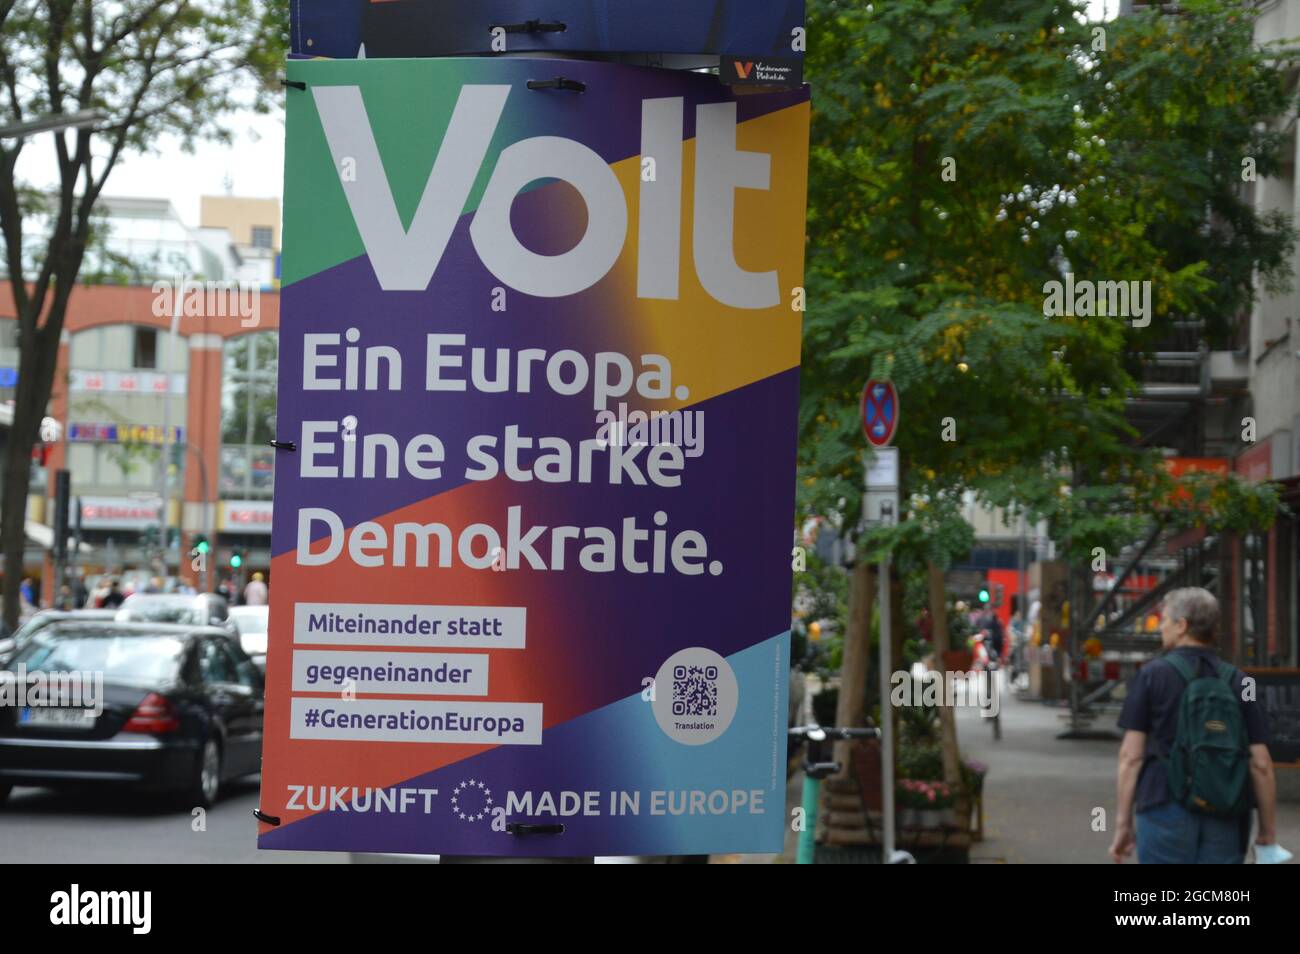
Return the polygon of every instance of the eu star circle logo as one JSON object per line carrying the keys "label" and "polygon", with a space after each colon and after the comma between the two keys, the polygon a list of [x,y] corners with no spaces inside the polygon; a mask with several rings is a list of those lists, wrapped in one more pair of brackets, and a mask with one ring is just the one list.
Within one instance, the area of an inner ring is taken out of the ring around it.
{"label": "eu star circle logo", "polygon": [[450,801],[451,811],[463,821],[475,821],[482,820],[490,810],[493,802],[490,790],[481,780],[470,779],[464,780],[454,787]]}

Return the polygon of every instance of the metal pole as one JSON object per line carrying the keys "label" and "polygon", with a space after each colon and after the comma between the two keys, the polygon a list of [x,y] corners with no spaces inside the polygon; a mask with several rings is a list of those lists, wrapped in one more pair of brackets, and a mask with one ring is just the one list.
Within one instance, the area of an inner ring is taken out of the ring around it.
{"label": "metal pole", "polygon": [[209,550],[204,564],[205,568],[204,583],[206,592],[215,592],[213,562],[216,558],[216,540],[215,521],[216,503],[211,500],[206,469],[206,460],[201,451],[198,451],[200,462],[201,486],[204,499],[203,509]]}
{"label": "metal pole", "polygon": [[1013,644],[1013,656],[1015,677],[1018,682],[1021,671],[1027,670],[1026,653],[1030,634],[1028,629],[1029,603],[1027,596],[1027,519],[1023,511],[1020,516],[1020,534],[1018,558],[1019,567],[1018,580],[1020,621],[1019,638]]}
{"label": "metal pole", "polygon": [[160,507],[159,516],[160,534],[158,542],[161,554],[162,572],[164,577],[169,574],[168,553],[168,499],[170,487],[171,413],[171,370],[172,350],[183,306],[182,301],[184,293],[186,276],[179,276],[173,292],[173,307],[170,327],[164,348],[164,392],[161,470],[159,485]]}
{"label": "metal pole", "polygon": [[890,706],[892,635],[890,580],[890,559],[887,554],[879,564],[879,605],[880,609],[879,646],[879,663],[882,797],[882,864],[892,863],[895,846],[894,775],[893,740],[893,720]]}
{"label": "metal pole", "polygon": [[92,127],[107,121],[108,115],[99,110],[86,110],[71,114],[57,113],[27,122],[0,127],[0,139],[21,139],[34,134],[52,131],[57,132],[71,128]]}
{"label": "metal pole", "polygon": [[211,563],[216,557],[216,546],[215,531],[213,527],[213,513],[209,508],[209,486],[206,471],[206,459],[200,447],[187,442],[183,446],[198,457],[202,500],[202,516],[200,521],[209,546],[209,554],[204,554],[200,582],[203,592],[213,592]]}
{"label": "metal pole", "polygon": [[69,511],[71,502],[70,491],[70,472],[65,468],[60,468],[55,473],[55,506],[53,552],[55,563],[54,603],[58,607],[67,578]]}
{"label": "metal pole", "polygon": [[79,496],[74,498],[70,502],[75,508],[75,518],[72,523],[73,531],[73,544],[69,558],[69,570],[75,578],[77,574],[78,558],[82,542],[81,500]]}

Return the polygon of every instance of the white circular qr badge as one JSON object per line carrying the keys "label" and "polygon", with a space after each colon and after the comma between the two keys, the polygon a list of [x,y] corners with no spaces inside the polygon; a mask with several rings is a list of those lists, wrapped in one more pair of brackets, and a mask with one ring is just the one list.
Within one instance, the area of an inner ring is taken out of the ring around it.
{"label": "white circular qr badge", "polygon": [[700,745],[712,742],[725,732],[735,716],[739,697],[738,683],[732,668],[725,658],[707,647],[692,647],[677,651],[662,664],[655,678],[654,716],[661,729],[676,742],[687,745]]}

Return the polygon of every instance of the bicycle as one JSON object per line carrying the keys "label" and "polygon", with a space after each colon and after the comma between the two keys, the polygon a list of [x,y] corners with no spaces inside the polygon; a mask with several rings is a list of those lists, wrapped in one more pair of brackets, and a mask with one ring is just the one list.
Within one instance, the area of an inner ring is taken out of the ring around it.
{"label": "bicycle", "polygon": [[796,859],[797,864],[815,864],[815,835],[822,779],[838,773],[842,765],[836,761],[819,761],[823,755],[822,747],[827,740],[840,741],[879,737],[881,731],[876,727],[854,728],[824,727],[815,723],[805,726],[796,726],[788,728],[788,737],[797,744],[805,744],[804,771],[802,802],[804,826],[799,838]]}

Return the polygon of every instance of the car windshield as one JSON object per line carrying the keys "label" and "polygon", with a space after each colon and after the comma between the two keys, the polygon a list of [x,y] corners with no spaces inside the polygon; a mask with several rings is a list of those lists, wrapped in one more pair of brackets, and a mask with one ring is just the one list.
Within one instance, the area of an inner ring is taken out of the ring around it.
{"label": "car windshield", "polygon": [[119,610],[115,618],[117,622],[134,622],[200,624],[207,622],[193,598],[182,596],[147,595],[143,596],[136,595],[127,599]]}
{"label": "car windshield", "polygon": [[56,621],[57,617],[51,613],[37,613],[21,625],[13,637],[18,644],[25,642],[33,633],[37,632]]}
{"label": "car windshield", "polygon": [[172,681],[178,677],[184,641],[171,635],[124,633],[112,630],[66,632],[55,629],[39,633],[9,661],[8,668],[13,669],[22,664],[29,671],[64,672],[102,672],[106,681],[130,684],[154,684]]}

